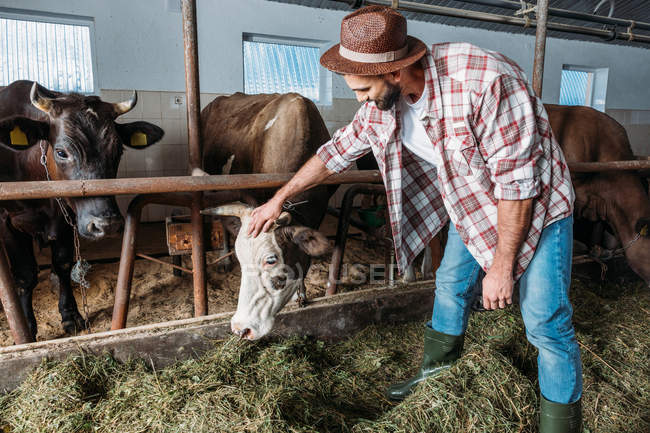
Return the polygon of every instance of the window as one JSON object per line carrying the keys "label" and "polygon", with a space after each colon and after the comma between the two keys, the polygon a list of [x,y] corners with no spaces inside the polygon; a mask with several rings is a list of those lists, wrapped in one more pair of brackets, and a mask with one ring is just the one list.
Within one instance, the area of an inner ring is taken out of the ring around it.
{"label": "window", "polygon": [[243,46],[244,72],[244,92],[248,94],[265,93],[279,93],[296,92],[320,104],[331,104],[331,74],[320,66],[319,61],[321,50],[323,43],[318,41],[297,40],[260,36],[244,35]]}
{"label": "window", "polygon": [[564,65],[562,71],[560,95],[560,99],[559,103],[562,105],[579,105],[590,106],[601,111],[605,110],[606,89],[607,85],[608,72],[608,68],[594,68],[578,66]]}
{"label": "window", "polygon": [[95,92],[91,38],[92,30],[92,20],[75,18],[36,17],[30,15],[5,13],[0,10],[0,86],[5,86],[16,80],[22,79],[36,81],[48,88],[56,91],[90,93]]}

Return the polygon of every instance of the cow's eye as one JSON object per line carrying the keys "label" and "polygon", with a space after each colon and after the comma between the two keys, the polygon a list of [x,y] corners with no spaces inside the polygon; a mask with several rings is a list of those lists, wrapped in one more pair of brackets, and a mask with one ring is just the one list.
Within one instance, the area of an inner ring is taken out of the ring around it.
{"label": "cow's eye", "polygon": [[57,149],[56,152],[57,157],[58,157],[61,159],[67,159],[68,157],[68,153],[63,150],[59,149]]}
{"label": "cow's eye", "polygon": [[268,265],[274,265],[277,261],[277,257],[275,256],[270,256],[266,258],[265,263]]}

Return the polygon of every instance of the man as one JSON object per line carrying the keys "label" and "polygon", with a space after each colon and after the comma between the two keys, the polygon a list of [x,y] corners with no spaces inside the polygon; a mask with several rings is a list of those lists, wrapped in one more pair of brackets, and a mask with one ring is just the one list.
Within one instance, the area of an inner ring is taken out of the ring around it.
{"label": "man", "polygon": [[568,298],[571,264],[573,191],[566,162],[552,133],[542,102],[534,96],[520,67],[501,54],[463,43],[434,44],[429,51],[422,41],[407,35],[405,18],[390,8],[369,5],[345,17],[341,26],[341,42],[322,55],[320,64],[341,75],[363,104],[350,124],[336,132],[272,199],[254,211],[249,236],[268,230],[281,211],[283,202],[299,192],[318,184],[332,174],[347,170],[355,160],[372,150],[384,179],[398,265],[401,272],[450,219],[448,242],[436,278],[436,292],[432,319],[424,329],[424,358],[419,372],[411,380],[389,387],[388,397],[397,401],[406,397],[417,383],[440,372],[460,357],[474,286],[483,271],[483,303],[487,309],[504,308],[511,303],[515,282],[519,282],[521,310],[529,341],[539,349],[539,381],[542,394],[540,432],[580,432],[582,380],[580,355],[571,321],[572,309]]}

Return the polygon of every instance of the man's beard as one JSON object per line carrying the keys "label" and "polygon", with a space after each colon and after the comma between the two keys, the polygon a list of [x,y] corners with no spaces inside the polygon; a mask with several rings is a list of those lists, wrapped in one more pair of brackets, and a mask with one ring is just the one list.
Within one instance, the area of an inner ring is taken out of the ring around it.
{"label": "man's beard", "polygon": [[399,98],[401,94],[400,88],[396,85],[387,82],[386,84],[387,88],[383,95],[376,99],[374,101],[378,109],[383,111],[387,111],[391,109]]}

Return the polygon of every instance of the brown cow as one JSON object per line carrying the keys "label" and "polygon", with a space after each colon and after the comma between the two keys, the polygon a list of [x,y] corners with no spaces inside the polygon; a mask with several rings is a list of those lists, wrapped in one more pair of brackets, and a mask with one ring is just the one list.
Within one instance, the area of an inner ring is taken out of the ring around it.
{"label": "brown cow", "polygon": [[[650,284],[650,206],[650,198],[641,178],[636,172],[622,171],[610,171],[597,173],[572,173],[572,180],[576,193],[575,212],[576,224],[580,225],[580,218],[592,221],[605,221],[612,229],[620,244],[625,250],[625,256],[631,268],[643,279]],[[546,105],[552,129],[564,152],[567,162],[601,162],[634,159],[625,129],[617,122],[607,115],[590,107]]]}
{"label": "brown cow", "polygon": [[[24,181],[47,180],[47,171],[51,179],[88,179],[115,178],[124,145],[138,149],[154,144],[164,135],[159,127],[146,122],[116,123],[115,119],[133,108],[138,100],[135,91],[132,100],[119,103],[105,103],[99,97],[53,92],[30,81],[17,81],[0,91],[0,120],[0,141],[14,149],[0,148],[0,181]],[[59,309],[65,331],[70,333],[84,326],[71,290],[70,275],[73,253],[73,230],[66,222],[55,200],[17,200],[1,202],[0,207],[0,234],[5,244],[22,305],[32,335],[36,337],[37,327],[31,302],[32,292],[37,282],[38,270],[31,240],[36,239],[41,246],[50,245],[52,253],[52,269],[58,279],[60,288]],[[118,233],[124,224],[114,197],[64,199],[63,203],[72,218],[78,233],[85,238],[96,240]],[[47,167],[41,164],[43,150]],[[33,145],[37,139],[42,139],[37,146]]]}
{"label": "brown cow", "polygon": [[[226,165],[230,173],[283,173],[294,172],[314,154],[320,145],[329,140],[330,136],[316,107],[310,100],[297,94],[248,95],[237,93],[231,96],[217,98],[202,110],[201,116],[204,151],[204,167],[210,174],[220,174]],[[236,222],[245,226],[242,231],[230,224],[233,233],[239,232],[236,242],[237,256],[243,269],[237,311],[232,321],[232,330],[245,338],[255,338],[268,332],[273,325],[275,314],[293,297],[304,296],[304,277],[310,265],[310,257],[324,255],[328,250],[328,243],[325,237],[316,230],[324,217],[329,199],[337,187],[317,186],[293,198],[295,205],[282,219],[286,224],[290,216],[297,223],[282,227],[254,238],[245,235],[248,214],[252,208],[243,205],[227,206],[213,210],[212,214],[237,216]],[[275,190],[249,191],[260,202],[268,200]],[[260,290],[268,295],[259,297]],[[263,316],[271,320],[257,320]]]}

